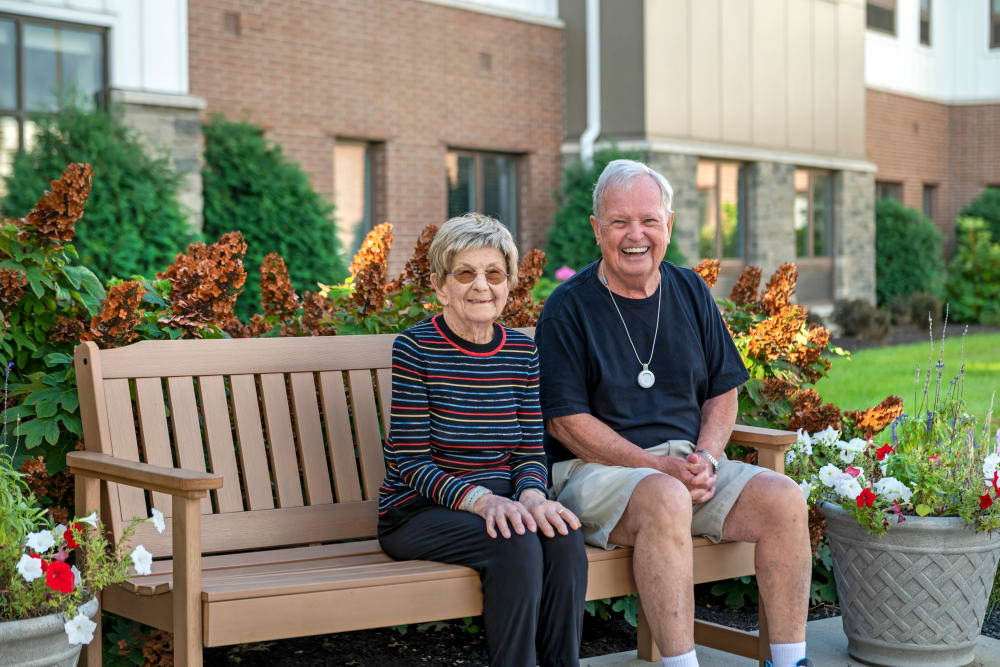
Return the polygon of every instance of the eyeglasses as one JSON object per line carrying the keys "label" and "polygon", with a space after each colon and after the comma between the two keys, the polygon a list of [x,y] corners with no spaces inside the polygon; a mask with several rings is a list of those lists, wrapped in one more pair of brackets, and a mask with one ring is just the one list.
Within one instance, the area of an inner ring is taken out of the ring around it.
{"label": "eyeglasses", "polygon": [[[473,282],[480,273],[479,271],[468,269],[462,269],[446,274],[452,276],[461,284],[468,284]],[[482,272],[487,280],[490,284],[497,285],[502,284],[509,278],[509,274],[499,269],[492,268]]]}

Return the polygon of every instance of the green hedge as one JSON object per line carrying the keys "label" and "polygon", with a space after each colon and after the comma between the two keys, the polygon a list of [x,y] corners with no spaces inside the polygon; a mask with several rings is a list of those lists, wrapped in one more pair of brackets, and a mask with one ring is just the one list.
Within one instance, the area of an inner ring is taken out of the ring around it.
{"label": "green hedge", "polygon": [[876,290],[878,305],[890,305],[896,296],[909,296],[915,292],[942,293],[945,276],[942,254],[942,235],[932,222],[916,210],[904,206],[896,200],[887,197],[876,203]]}
{"label": "green hedge", "polygon": [[37,132],[32,150],[16,156],[11,176],[6,180],[7,196],[0,204],[4,216],[21,217],[29,211],[51,180],[58,179],[68,163],[77,162],[90,163],[93,167],[93,187],[84,217],[76,224],[77,235],[73,243],[79,255],[80,263],[90,268],[103,280],[118,277],[126,278],[134,274],[150,275],[164,267],[197,236],[188,224],[177,200],[178,178],[165,159],[149,156],[135,131],[116,123],[107,112],[69,106],[56,113],[36,116]]}
{"label": "green hedge", "polygon": [[947,292],[951,316],[956,320],[964,322],[978,322],[995,325],[1000,323],[1000,244],[993,241],[989,225],[985,220],[974,218],[959,218],[956,222],[956,250],[949,266]]}
{"label": "green hedge", "polygon": [[986,187],[982,193],[960,212],[960,217],[979,218],[985,221],[989,228],[993,242],[1000,240],[1000,187]]}
{"label": "green hedge", "polygon": [[283,155],[281,148],[266,141],[259,127],[243,122],[232,122],[216,115],[203,129],[205,141],[205,167],[203,171],[204,211],[204,232],[207,237],[214,239],[229,231],[240,230],[248,243],[245,263],[248,275],[244,293],[236,305],[236,314],[245,319],[258,310],[260,297],[259,266],[264,256],[271,252],[278,252],[285,260],[291,281],[297,290],[316,290],[317,281],[330,284],[341,281],[346,275],[332,216],[333,207],[314,191],[302,169]]}

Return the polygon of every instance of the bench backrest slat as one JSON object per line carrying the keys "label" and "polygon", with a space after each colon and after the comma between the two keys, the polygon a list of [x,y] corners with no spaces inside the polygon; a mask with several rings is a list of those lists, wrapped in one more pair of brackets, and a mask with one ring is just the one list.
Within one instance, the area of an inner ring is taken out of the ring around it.
{"label": "bench backrest slat", "polygon": [[[128,378],[105,381],[104,386],[105,399],[108,411],[111,444],[110,451],[102,450],[116,457],[132,461],[140,460]],[[111,511],[119,517],[119,525],[122,516],[127,521],[133,517],[144,518],[148,517],[145,495],[142,490],[130,487],[119,486],[117,495],[118,507],[111,506]]]}
{"label": "bench backrest slat", "polygon": [[352,410],[354,415],[359,457],[364,490],[366,499],[375,499],[384,476],[384,462],[381,443],[380,426],[376,411],[375,396],[373,389],[371,374],[368,370],[350,370],[348,374]]}
{"label": "bench backrest slat", "polygon": [[279,507],[295,507],[304,505],[298,462],[294,446],[284,374],[269,373],[259,376],[260,392],[264,409],[264,421],[267,435],[269,458]]}
{"label": "bench backrest slat", "polygon": [[384,368],[376,370],[376,383],[378,391],[379,406],[381,412],[383,431],[387,435],[389,431],[391,410],[392,382],[392,368]]}
{"label": "bench backrest slat", "polygon": [[333,496],[321,425],[314,373],[301,372],[290,374],[290,384],[294,409],[295,430],[301,456],[301,463],[307,502],[310,506],[333,503]]}
{"label": "bench backrest slat", "polygon": [[[256,380],[253,375],[231,375],[230,382],[234,424],[237,437],[239,457],[246,491],[246,508],[251,511],[273,509],[275,505],[271,486],[257,393]],[[225,485],[232,485],[227,478]]]}
{"label": "bench backrest slat", "polygon": [[199,396],[205,423],[204,428],[208,444],[209,465],[212,471],[223,475],[225,479],[234,481],[213,492],[216,498],[219,513],[240,512],[244,510],[243,497],[239,481],[229,408],[227,402],[224,376],[213,375],[199,377]]}
{"label": "bench backrest slat", "polygon": [[[140,430],[146,461],[151,464],[169,467],[173,467],[174,463],[171,452],[170,436],[167,423],[162,384],[160,378],[137,378],[135,382],[136,406],[139,418]],[[172,508],[170,495],[154,491],[152,495],[153,506],[161,510],[165,516],[170,516]]]}
{"label": "bench backrest slat", "polygon": [[[327,371],[319,374],[321,395],[325,417],[327,438],[328,442],[352,442],[351,426],[348,411],[345,387],[342,374],[338,372]],[[337,502],[361,501],[362,497],[358,474],[358,467],[354,450],[343,447],[331,447],[330,462]]]}
{"label": "bench backrest slat", "polygon": [[[189,376],[167,377],[167,392],[170,405],[170,415],[179,467],[202,472],[207,470],[204,444],[202,439],[200,419],[194,391],[193,378]],[[212,514],[211,498],[207,496],[201,500],[201,514]]]}

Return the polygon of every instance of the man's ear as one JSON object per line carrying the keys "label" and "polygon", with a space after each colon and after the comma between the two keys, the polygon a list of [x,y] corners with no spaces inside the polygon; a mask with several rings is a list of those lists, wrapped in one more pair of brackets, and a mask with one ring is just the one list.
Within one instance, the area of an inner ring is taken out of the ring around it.
{"label": "man's ear", "polygon": [[447,305],[447,297],[444,293],[444,291],[439,283],[437,275],[435,273],[431,273],[430,277],[430,281],[433,288],[434,289],[439,302],[443,305]]}
{"label": "man's ear", "polygon": [[598,220],[592,215],[589,218],[593,231],[595,237],[595,241],[596,245],[600,245],[600,229]]}

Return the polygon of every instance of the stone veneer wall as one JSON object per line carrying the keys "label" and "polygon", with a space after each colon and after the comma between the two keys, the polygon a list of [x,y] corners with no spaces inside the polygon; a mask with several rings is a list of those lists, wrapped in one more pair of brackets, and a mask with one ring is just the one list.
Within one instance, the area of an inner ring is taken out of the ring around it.
{"label": "stone veneer wall", "polygon": [[749,222],[746,259],[748,264],[754,264],[762,269],[764,282],[783,262],[796,260],[795,238],[793,227],[794,195],[794,166],[786,163],[766,162],[755,162],[747,165],[745,191],[748,199],[747,210]]}
{"label": "stone veneer wall", "polygon": [[205,106],[204,100],[196,97],[122,90],[113,90],[112,98],[122,122],[137,131],[154,154],[166,157],[181,179],[178,199],[187,214],[189,223],[195,229],[201,232],[203,219],[203,206],[201,170],[203,162],[203,140],[201,132],[201,113]]}
{"label": "stone veneer wall", "polygon": [[875,304],[875,227],[874,174],[868,172],[840,171],[834,173],[833,183],[834,197],[834,219],[836,223],[834,231],[834,299],[864,299]]}

